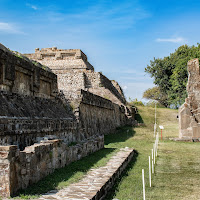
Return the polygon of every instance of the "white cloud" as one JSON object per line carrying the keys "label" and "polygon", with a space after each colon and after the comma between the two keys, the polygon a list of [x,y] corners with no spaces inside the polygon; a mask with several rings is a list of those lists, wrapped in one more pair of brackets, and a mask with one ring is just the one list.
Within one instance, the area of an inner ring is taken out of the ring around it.
{"label": "white cloud", "polygon": [[123,91],[125,92],[125,97],[126,95],[127,99],[130,97],[132,99],[138,98],[136,99],[141,100],[142,100],[143,94],[145,90],[148,90],[146,89],[156,86],[153,83],[143,82],[139,83],[125,83],[127,86],[127,90]]}
{"label": "white cloud", "polygon": [[38,7],[34,5],[26,3],[28,4],[25,5],[35,10],[38,10]]}
{"label": "white cloud", "polygon": [[132,1],[124,3],[123,1],[120,3],[114,3],[110,4],[105,1],[99,1],[99,3],[90,6],[86,9],[81,12],[67,13],[61,13],[56,10],[52,10],[49,12],[47,12],[46,20],[53,22],[65,21],[65,27],[67,27],[67,32],[72,34],[76,33],[85,32],[95,31],[102,34],[103,33],[115,30],[123,30],[132,28],[137,22],[146,18],[150,18],[150,14],[146,10],[141,8],[136,1]]}
{"label": "white cloud", "polygon": [[158,38],[157,37],[156,42],[166,42],[177,43],[181,43],[186,42],[186,39],[181,37],[177,37],[175,38],[162,38],[164,39],[160,38]]}
{"label": "white cloud", "polygon": [[125,86],[123,86],[123,90],[126,90],[128,88],[125,84]]}
{"label": "white cloud", "polygon": [[8,23],[0,22],[0,30],[5,31],[9,31],[13,30],[13,29],[12,25]]}
{"label": "white cloud", "polygon": [[11,33],[16,34],[20,34],[24,33],[22,32],[17,28],[19,27],[17,27],[13,24],[10,23],[0,22],[0,32]]}

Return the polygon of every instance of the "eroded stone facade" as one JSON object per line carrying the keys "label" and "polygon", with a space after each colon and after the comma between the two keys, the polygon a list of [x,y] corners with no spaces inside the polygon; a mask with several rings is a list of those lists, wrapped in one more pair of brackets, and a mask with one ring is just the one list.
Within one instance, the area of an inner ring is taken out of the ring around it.
{"label": "eroded stone facade", "polygon": [[185,102],[179,109],[179,138],[189,140],[194,139],[200,139],[200,76],[199,63],[199,59],[193,59],[188,62],[188,77],[187,90],[188,96],[185,101]]}
{"label": "eroded stone facade", "polygon": [[110,100],[115,103],[120,104],[126,104],[126,100],[123,93],[122,89],[116,81],[112,81],[105,77],[102,73],[94,71],[94,67],[89,63],[87,57],[80,49],[68,50],[58,49],[55,47],[51,48],[44,48],[40,50],[37,48],[34,54],[23,54],[26,56],[41,63],[42,64],[49,67],[58,77],[58,88],[66,93],[68,99],[74,98],[67,94],[76,93],[76,91],[81,89],[86,90],[97,95]]}
{"label": "eroded stone facade", "polygon": [[126,101],[124,97],[123,92],[117,82],[111,81],[101,73],[95,72],[93,67],[87,60],[87,56],[80,50],[60,50],[56,48],[42,49],[43,50],[36,49],[36,53],[27,55],[30,59],[18,53],[10,51],[2,45],[0,45],[0,143],[0,196],[8,196],[13,195],[19,188],[25,188],[29,185],[36,182],[53,171],[57,168],[62,167],[104,147],[104,135],[113,132],[117,127],[134,123],[134,110],[125,106]]}

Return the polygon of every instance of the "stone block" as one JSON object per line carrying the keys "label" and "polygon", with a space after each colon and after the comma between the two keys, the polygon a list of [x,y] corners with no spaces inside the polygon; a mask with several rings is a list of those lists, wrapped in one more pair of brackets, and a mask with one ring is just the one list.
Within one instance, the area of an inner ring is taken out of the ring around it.
{"label": "stone block", "polygon": [[179,130],[180,134],[179,134],[181,138],[187,137],[191,139],[194,138],[200,138],[200,131],[198,123],[200,123],[200,97],[199,93],[200,89],[200,81],[199,64],[199,60],[197,59],[193,59],[188,62],[188,72],[189,74],[188,79],[187,90],[188,96],[185,101],[185,102],[179,109]]}
{"label": "stone block", "polygon": [[192,127],[193,134],[193,138],[200,138],[200,126],[195,126],[197,127]]}

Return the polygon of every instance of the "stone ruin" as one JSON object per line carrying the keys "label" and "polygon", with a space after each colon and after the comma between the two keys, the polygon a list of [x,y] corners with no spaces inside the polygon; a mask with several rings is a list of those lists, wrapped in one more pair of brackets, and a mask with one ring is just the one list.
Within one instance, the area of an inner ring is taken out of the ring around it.
{"label": "stone ruin", "polygon": [[116,81],[111,81],[100,72],[95,72],[93,66],[89,63],[86,55],[79,49],[72,49],[68,50],[58,49],[56,47],[52,48],[44,48],[40,50],[37,47],[34,54],[23,54],[29,58],[37,61],[43,65],[47,66],[57,75],[58,79],[58,88],[63,91],[67,99],[73,101],[77,99],[77,93],[82,89],[102,97],[110,100],[115,103],[119,105],[126,105],[126,100],[123,93],[122,89]]}
{"label": "stone ruin", "polygon": [[126,100],[122,90],[118,83],[110,80],[101,73],[94,71],[94,67],[87,61],[87,56],[80,50],[62,50],[55,48],[36,49],[35,54],[27,54],[23,55],[16,52],[11,51],[0,43],[0,146],[0,196],[8,197],[14,194],[20,189],[25,189],[25,188],[51,173],[57,168],[63,167],[68,164],[103,148],[104,148],[104,134],[108,134],[112,132],[119,126],[130,125],[134,125],[134,109],[126,106]]}
{"label": "stone ruin", "polygon": [[187,90],[188,96],[185,101],[185,102],[179,109],[179,138],[183,140],[200,140],[200,74],[199,63],[199,59],[193,59],[188,62],[188,77]]}

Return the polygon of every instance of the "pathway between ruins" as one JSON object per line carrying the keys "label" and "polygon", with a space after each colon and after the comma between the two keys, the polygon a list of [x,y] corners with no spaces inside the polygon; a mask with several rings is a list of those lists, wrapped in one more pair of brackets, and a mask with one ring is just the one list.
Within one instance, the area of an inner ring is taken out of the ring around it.
{"label": "pathway between ruins", "polygon": [[108,192],[112,187],[113,186],[115,181],[121,174],[131,160],[134,154],[134,150],[127,147],[126,148],[120,149],[120,151],[110,159],[106,165],[106,166],[101,167],[96,169],[91,169],[87,174],[80,182],[72,184],[69,186],[60,190],[53,190],[41,196],[38,200],[47,200],[45,199],[52,200],[57,200],[55,199],[64,200],[95,200],[104,199]]}

